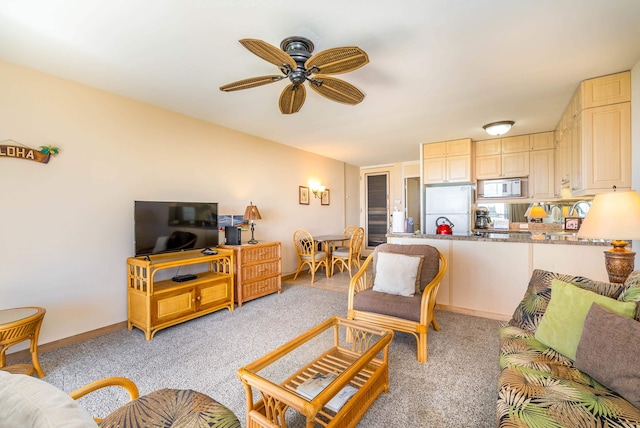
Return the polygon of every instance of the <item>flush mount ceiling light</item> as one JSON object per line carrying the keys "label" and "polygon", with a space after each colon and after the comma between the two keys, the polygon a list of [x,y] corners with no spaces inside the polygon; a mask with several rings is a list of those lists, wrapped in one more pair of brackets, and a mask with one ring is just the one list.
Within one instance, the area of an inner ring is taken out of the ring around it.
{"label": "flush mount ceiling light", "polygon": [[498,121],[482,126],[489,135],[496,136],[504,134],[509,131],[515,122],[513,121]]}

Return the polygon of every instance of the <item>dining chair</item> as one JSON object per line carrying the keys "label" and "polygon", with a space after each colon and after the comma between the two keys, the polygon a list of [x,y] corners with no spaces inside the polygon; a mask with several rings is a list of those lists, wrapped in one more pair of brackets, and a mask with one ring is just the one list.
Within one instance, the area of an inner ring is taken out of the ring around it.
{"label": "dining chair", "polygon": [[[350,238],[353,234],[359,227],[359,226],[354,225],[350,225],[346,227],[345,227],[343,231],[343,235],[347,238],[344,240],[349,240]],[[332,251],[339,250],[348,250],[349,247],[348,247],[344,245],[340,245],[332,248]]]}
{"label": "dining chair", "polygon": [[313,284],[316,272],[321,266],[325,267],[327,279],[329,277],[330,273],[329,259],[326,251],[319,251],[316,243],[312,235],[304,229],[297,229],[293,235],[293,242],[298,258],[298,266],[294,277],[294,281],[302,269],[305,265],[309,265],[309,270],[311,274],[311,283]]}
{"label": "dining chair", "polygon": [[358,226],[351,235],[349,247],[338,247],[332,252],[331,259],[331,275],[333,275],[336,263],[342,273],[346,267],[349,272],[350,277],[352,277],[352,265],[360,269],[361,250],[364,238],[364,229]]}

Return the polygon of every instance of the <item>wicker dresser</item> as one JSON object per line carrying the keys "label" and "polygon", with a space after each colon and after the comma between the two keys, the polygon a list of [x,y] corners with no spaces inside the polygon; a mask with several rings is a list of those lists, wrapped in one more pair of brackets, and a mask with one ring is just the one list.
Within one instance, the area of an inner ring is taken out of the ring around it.
{"label": "wicker dresser", "polygon": [[220,248],[233,249],[235,253],[235,300],[240,308],[243,302],[281,291],[281,242],[260,242],[257,244],[229,245],[221,245]]}

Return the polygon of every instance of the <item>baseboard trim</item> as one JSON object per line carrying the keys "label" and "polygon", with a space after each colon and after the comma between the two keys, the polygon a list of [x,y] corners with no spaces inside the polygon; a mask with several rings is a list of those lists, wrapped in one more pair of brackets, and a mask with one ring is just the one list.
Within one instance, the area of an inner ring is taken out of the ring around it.
{"label": "baseboard trim", "polygon": [[[119,323],[107,326],[97,329],[48,343],[38,345],[38,353],[41,354],[45,352],[51,351],[77,343],[127,328],[127,320]],[[14,364],[20,361],[31,359],[29,348],[24,350],[6,355],[6,364],[9,365]]]}
{"label": "baseboard trim", "polygon": [[503,321],[508,321],[512,318],[510,315],[506,315],[489,312],[457,307],[453,306],[447,305],[436,304],[436,309],[445,310],[445,311],[457,313],[491,319]]}

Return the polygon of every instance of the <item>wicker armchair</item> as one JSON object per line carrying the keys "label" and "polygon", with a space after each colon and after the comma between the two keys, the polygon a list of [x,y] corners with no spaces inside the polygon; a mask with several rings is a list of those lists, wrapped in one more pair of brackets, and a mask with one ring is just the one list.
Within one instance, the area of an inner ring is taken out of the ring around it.
{"label": "wicker armchair", "polygon": [[311,274],[311,283],[313,284],[316,272],[321,266],[325,267],[327,279],[330,276],[330,270],[329,261],[327,252],[318,250],[317,244],[310,233],[303,229],[297,229],[293,235],[293,242],[298,258],[298,266],[294,277],[294,281],[302,269],[305,265],[309,265],[309,270]]}
{"label": "wicker armchair", "polygon": [[331,275],[333,275],[335,266],[337,264],[341,272],[346,268],[349,272],[350,277],[352,277],[352,267],[356,267],[359,268],[361,264],[360,257],[361,259],[361,250],[364,238],[364,228],[358,227],[351,233],[350,244],[348,247],[338,247],[331,253]]}
{"label": "wicker armchair", "polygon": [[[351,280],[348,295],[348,318],[369,323],[385,328],[409,333],[415,335],[417,342],[417,361],[426,362],[428,358],[428,345],[427,340],[428,328],[431,323],[435,331],[439,331],[439,327],[436,321],[434,310],[437,294],[441,280],[447,269],[447,261],[444,255],[435,248],[427,245],[411,245],[381,244],[367,258]],[[374,291],[372,289],[374,282],[377,257],[380,252],[387,252],[411,255],[424,255],[420,277],[420,292],[411,297],[406,297]]]}

